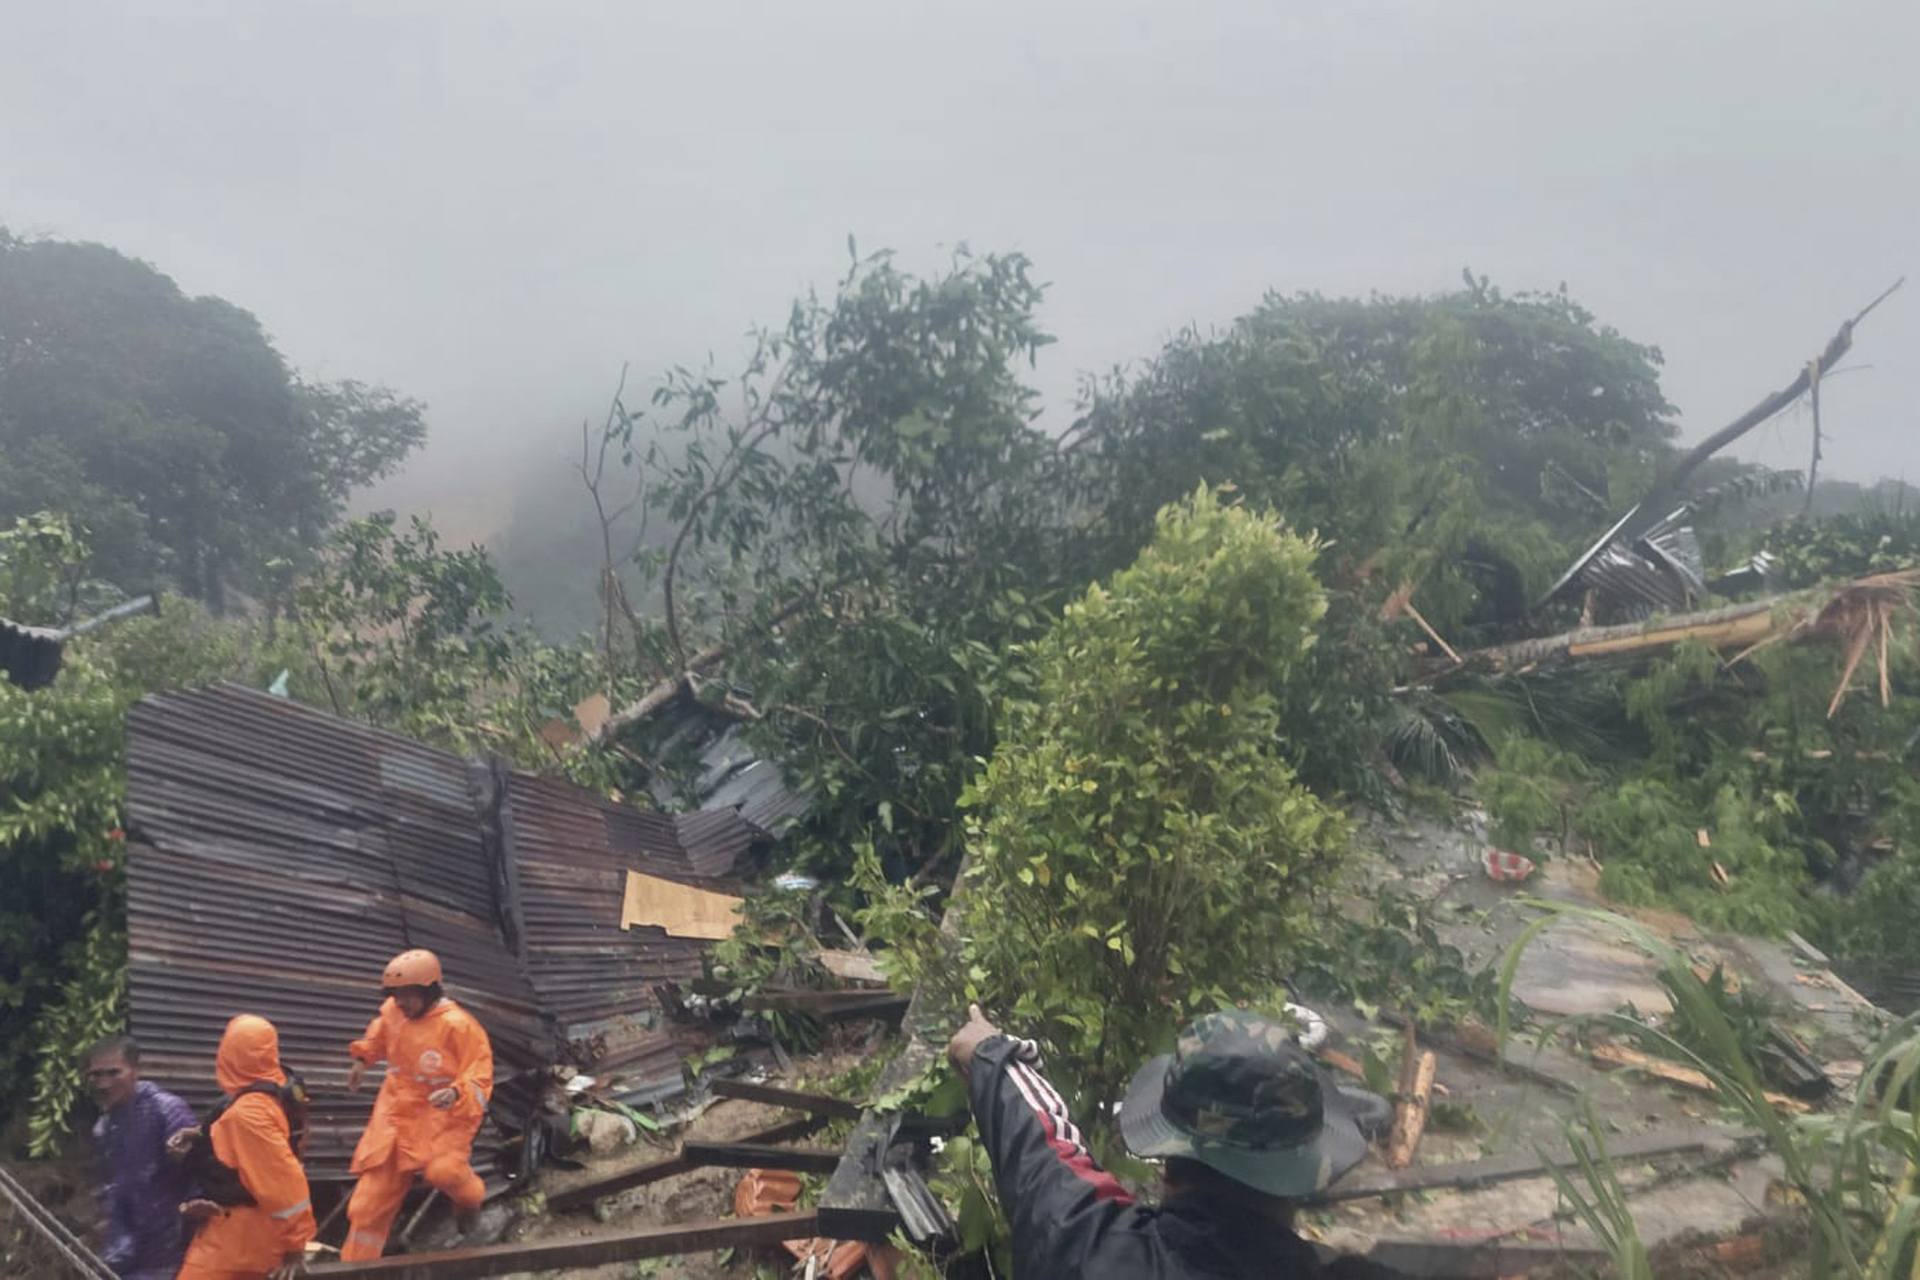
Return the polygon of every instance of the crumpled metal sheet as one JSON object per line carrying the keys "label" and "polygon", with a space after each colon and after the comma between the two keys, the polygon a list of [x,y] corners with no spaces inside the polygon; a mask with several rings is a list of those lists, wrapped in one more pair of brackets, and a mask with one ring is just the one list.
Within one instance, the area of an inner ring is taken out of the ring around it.
{"label": "crumpled metal sheet", "polygon": [[1560,577],[1543,602],[1591,590],[1613,612],[1646,615],[1654,612],[1685,610],[1706,594],[1704,563],[1697,536],[1690,524],[1691,509],[1683,504],[1651,527],[1630,545],[1616,540],[1616,534],[1640,509],[1634,506]]}
{"label": "crumpled metal sheet", "polygon": [[[377,1010],[381,968],[396,951],[424,945],[441,955],[448,993],[481,1019],[493,1040],[498,1078],[564,1061],[616,1077],[624,1096],[656,1100],[681,1087],[679,1052],[661,1024],[657,986],[698,976],[704,943],[618,925],[626,869],[704,882],[762,835],[732,810],[676,817],[627,809],[582,789],[463,758],[249,689],[221,687],[147,697],[129,716],[129,903],[131,1020],[148,1074],[202,1110],[216,1100],[212,1058],[226,1020],[240,1011],[265,1015],[280,1029],[284,1062],[307,1078],[316,1102],[307,1168],[315,1180],[342,1180],[374,1094],[345,1092],[346,1047]],[[477,1160],[501,1143],[490,1124],[475,1147]]]}

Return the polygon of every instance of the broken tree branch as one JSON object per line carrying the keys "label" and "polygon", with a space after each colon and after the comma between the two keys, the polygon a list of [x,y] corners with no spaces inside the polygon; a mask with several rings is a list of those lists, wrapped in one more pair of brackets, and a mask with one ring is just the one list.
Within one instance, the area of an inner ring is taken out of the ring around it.
{"label": "broken tree branch", "polygon": [[1664,619],[1602,627],[1584,627],[1553,635],[1472,651],[1464,655],[1467,665],[1511,671],[1558,659],[1604,656],[1633,656],[1667,649],[1685,640],[1695,640],[1715,648],[1754,643],[1775,633],[1774,610],[1782,601],[1767,599]]}
{"label": "broken tree branch", "polygon": [[756,429],[742,428],[708,484],[691,502],[670,549],[662,576],[663,610],[669,641],[677,661],[686,666],[687,662],[679,628],[675,597],[678,566],[685,544],[701,519],[708,504],[735,482],[744,469],[746,459],[786,423],[774,408],[784,387],[790,365],[782,365],[774,377],[767,393],[753,402],[748,419],[756,412],[760,420]]}
{"label": "broken tree branch", "polygon": [[[585,736],[582,741],[588,745],[606,741],[632,725],[646,720],[681,694],[692,689],[695,681],[728,655],[732,649],[732,642],[721,641],[697,652],[687,660],[682,670],[659,681],[635,702],[608,716],[594,732]],[[837,583],[817,591],[797,596],[768,617],[763,626],[766,630],[777,627],[797,614],[827,592],[837,589]]]}
{"label": "broken tree branch", "polygon": [[1830,371],[1851,348],[1855,326],[1905,283],[1902,276],[1841,326],[1815,360],[1802,367],[1793,381],[1765,398],[1674,461],[1653,486],[1634,513],[1616,530],[1613,541],[1629,546],[1672,511],[1688,478],[1710,457],[1782,411],[1807,392],[1813,375]]}
{"label": "broken tree branch", "polygon": [[[1853,649],[1863,652],[1877,628],[1889,626],[1892,611],[1913,609],[1912,593],[1920,586],[1920,568],[1867,575],[1853,581],[1696,613],[1605,627],[1590,627],[1468,652],[1463,659],[1470,670],[1524,671],[1549,662],[1572,659],[1639,658],[1659,653],[1687,640],[1718,650],[1739,649],[1725,664],[1732,667],[1765,646],[1814,635],[1842,638],[1849,645],[1846,675],[1850,679],[1859,660]],[[1431,672],[1429,679],[1445,679],[1452,671]]]}
{"label": "broken tree branch", "polygon": [[602,543],[601,589],[603,610],[603,659],[611,663],[615,607],[623,612],[634,635],[638,637],[640,629],[616,566],[612,546],[612,527],[646,499],[644,481],[637,485],[634,496],[609,514],[601,489],[605,474],[607,453],[614,436],[616,423],[626,425],[630,422],[624,404],[623,397],[630,365],[624,364],[601,431],[597,455],[592,454],[587,421],[582,422],[582,455],[577,470],[594,506]]}
{"label": "broken tree branch", "polygon": [[1822,457],[1822,431],[1820,411],[1820,392],[1822,369],[1817,360],[1809,364],[1809,392],[1812,432],[1811,457],[1805,485],[1805,496],[1802,515],[1803,519],[1810,518],[1817,480],[1818,467]]}

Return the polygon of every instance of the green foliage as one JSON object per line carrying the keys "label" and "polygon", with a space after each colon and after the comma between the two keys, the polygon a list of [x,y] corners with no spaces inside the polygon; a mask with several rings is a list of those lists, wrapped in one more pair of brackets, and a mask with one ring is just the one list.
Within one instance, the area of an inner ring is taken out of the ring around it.
{"label": "green foliage", "polygon": [[37,1058],[29,1124],[28,1155],[37,1157],[55,1154],[68,1131],[68,1119],[80,1098],[83,1084],[75,1057],[86,1046],[125,1027],[127,965],[125,928],[114,916],[124,910],[124,902],[112,896],[86,918],[83,937],[62,956],[71,977],[60,986],[33,1029]]}
{"label": "green foliage", "polygon": [[729,648],[725,680],[710,686],[710,697],[734,694],[751,707],[751,737],[817,800],[796,845],[798,865],[840,879],[857,842],[872,840],[893,879],[951,868],[959,853],[955,802],[975,759],[992,749],[995,706],[1023,677],[1003,659],[1010,645],[1039,633],[1073,578],[1060,554],[1062,498],[1051,441],[1032,424],[1034,396],[1019,368],[1050,340],[1033,318],[1042,292],[1019,255],[976,257],[962,250],[946,271],[925,279],[900,271],[886,254],[855,258],[832,298],[803,297],[780,328],[760,332],[755,351],[737,380],[676,368],[653,396],[651,424],[617,403],[608,439],[622,461],[640,469],[650,509],[673,524],[657,550],[618,565],[660,596],[664,635],[632,622],[630,644],[640,665],[676,674],[692,654],[716,640]]}
{"label": "green foliage", "polygon": [[1778,526],[1767,532],[1762,545],[1775,559],[1771,573],[1787,588],[1920,566],[1920,505],[1890,509],[1873,505],[1859,511],[1844,513],[1813,521],[1795,521]]}
{"label": "green foliage", "polygon": [[590,649],[553,647],[502,622],[511,603],[489,556],[482,548],[444,549],[432,524],[416,516],[403,531],[390,513],[351,521],[339,530],[326,557],[293,591],[295,622],[306,646],[309,673],[296,691],[299,697],[453,750],[495,752],[530,768],[563,766],[583,781],[594,781],[603,760],[585,752],[557,760],[539,737],[541,727],[605,684],[606,673]]}
{"label": "green foliage", "polygon": [[1627,1196],[1605,1147],[1605,1128],[1588,1099],[1584,1099],[1580,1116],[1563,1121],[1562,1132],[1575,1161],[1571,1170],[1541,1149],[1542,1157],[1559,1194],[1605,1249],[1617,1280],[1655,1280],[1652,1265],[1627,1202]]}
{"label": "green foliage", "polygon": [[12,621],[33,625],[56,625],[76,620],[80,596],[89,584],[85,574],[88,556],[83,537],[65,516],[42,511],[16,517],[8,528],[0,529],[0,599]]}
{"label": "green foliage", "polygon": [[[1565,751],[1526,737],[1510,737],[1501,747],[1498,766],[1476,779],[1493,819],[1495,841],[1520,848],[1536,834],[1569,834],[1605,863],[1601,887],[1624,903],[1675,905],[1710,925],[1766,933],[1795,928],[1818,934],[1832,950],[1871,967],[1920,963],[1908,922],[1920,895],[1907,853],[1920,833],[1920,789],[1909,775],[1916,701],[1911,647],[1899,642],[1889,649],[1891,704],[1858,695],[1827,716],[1840,666],[1836,648],[1815,642],[1775,645],[1730,668],[1703,646],[1684,646],[1625,681],[1597,674],[1588,693],[1612,699],[1611,710],[1582,710],[1581,719],[1627,718],[1638,746],[1611,730],[1604,754]],[[1843,910],[1828,909],[1811,891],[1817,879],[1838,879],[1843,888],[1865,849],[1893,851],[1866,873],[1861,893]]]}
{"label": "green foliage", "polygon": [[388,473],[425,437],[420,404],[359,383],[311,384],[294,376],[251,314],[216,297],[189,298],[159,271],[101,245],[18,239],[0,229],[0,521],[45,508],[84,519],[92,535],[98,574],[131,590],[167,583],[218,606],[230,584],[258,592],[269,586],[268,563],[276,558],[300,558],[319,545],[352,489]]}
{"label": "green foliage", "polygon": [[124,932],[113,927],[123,909],[123,856],[119,840],[124,712],[131,699],[100,664],[72,653],[54,687],[29,694],[0,679],[0,862],[9,891],[0,907],[0,948],[13,959],[0,986],[0,1106],[11,1110],[30,1090],[36,1103],[31,1137],[36,1152],[44,1152],[61,1130],[80,1083],[71,1057],[87,1035],[110,1027],[124,966]]}
{"label": "green foliage", "polygon": [[1433,923],[1431,905],[1388,888],[1375,894],[1370,917],[1356,920],[1339,913],[1321,913],[1320,926],[1301,939],[1291,971],[1292,982],[1301,995],[1355,1005],[1366,1014],[1384,1007],[1407,1015],[1423,1028],[1458,1025],[1472,1015],[1491,1016],[1494,1010],[1494,979],[1489,969],[1470,966],[1464,954],[1441,939]]}
{"label": "green foliage", "polygon": [[[731,936],[716,943],[705,961],[712,976],[730,984],[726,999],[734,1005],[768,987],[817,989],[835,985],[817,959],[822,943],[812,928],[818,906],[812,894],[775,890],[746,898],[741,922]],[[779,1043],[790,1052],[807,1053],[819,1048],[825,1028],[819,1019],[800,1011],[771,1010],[759,1015],[765,1019]]]}
{"label": "green foliage", "polygon": [[1488,811],[1490,838],[1495,846],[1529,855],[1536,853],[1534,837],[1540,833],[1559,837],[1566,834],[1579,783],[1588,771],[1579,758],[1534,738],[1516,735],[1504,739],[1496,755],[1497,767],[1481,774],[1476,788]]}
{"label": "green foliage", "polygon": [[1701,991],[1719,1014],[1721,1024],[1703,1026],[1689,1001],[1673,1000],[1674,1010],[1661,1029],[1675,1041],[1700,1054],[1713,1054],[1719,1036],[1729,1031],[1744,1057],[1762,1068],[1777,1055],[1771,1043],[1770,1027],[1781,1012],[1760,989],[1733,981],[1717,962],[1705,979],[1700,979]]}
{"label": "green foliage", "polygon": [[1326,604],[1312,570],[1314,543],[1202,489],[1161,514],[1155,540],[1135,564],[1071,605],[1031,653],[1032,699],[1009,706],[999,746],[968,795],[970,863],[960,902],[964,991],[1048,1046],[1055,1069],[1095,1126],[1131,1071],[1184,1020],[1204,1010],[1263,997],[1275,989],[1308,912],[1306,891],[1336,864],[1347,835],[1342,819],[1299,785],[1275,742],[1281,727],[1278,692],[1297,677]]}
{"label": "green foliage", "polygon": [[[1704,813],[1669,784],[1654,778],[1634,778],[1594,795],[1577,813],[1576,824],[1606,854],[1600,888],[1620,902],[1642,905],[1671,903],[1711,926],[1773,936],[1806,920],[1801,900],[1808,878],[1804,860],[1785,842],[1781,814],[1755,806],[1754,798],[1728,786],[1717,793]],[[1698,831],[1708,830],[1711,847],[1700,847]],[[1716,879],[1716,864],[1728,874],[1724,885]]]}
{"label": "green foliage", "polygon": [[1274,294],[1223,334],[1182,333],[1136,378],[1094,388],[1081,428],[1104,529],[1137,547],[1153,510],[1205,479],[1235,481],[1253,501],[1275,504],[1300,528],[1315,528],[1334,543],[1345,565],[1369,563],[1393,585],[1419,579],[1430,617],[1443,628],[1476,609],[1510,617],[1557,570],[1567,538],[1576,539],[1636,494],[1609,492],[1609,471],[1650,471],[1675,429],[1656,380],[1660,355],[1605,328],[1563,293],[1506,295],[1470,275],[1460,291],[1427,298],[1334,299]]}

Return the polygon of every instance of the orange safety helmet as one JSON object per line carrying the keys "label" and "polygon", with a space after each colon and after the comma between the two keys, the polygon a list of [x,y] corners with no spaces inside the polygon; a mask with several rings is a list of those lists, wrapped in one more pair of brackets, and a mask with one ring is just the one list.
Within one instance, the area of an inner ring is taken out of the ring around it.
{"label": "orange safety helmet", "polygon": [[414,949],[400,953],[389,962],[383,974],[382,989],[390,989],[412,986],[426,987],[441,982],[442,972],[439,958],[430,950]]}

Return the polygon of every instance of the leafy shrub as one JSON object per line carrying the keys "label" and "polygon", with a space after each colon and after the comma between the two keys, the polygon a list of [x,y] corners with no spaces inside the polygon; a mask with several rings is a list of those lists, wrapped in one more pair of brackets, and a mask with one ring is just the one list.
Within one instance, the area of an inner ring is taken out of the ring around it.
{"label": "leafy shrub", "polygon": [[[1772,935],[1800,924],[1805,917],[1800,898],[1807,881],[1804,858],[1789,844],[1777,843],[1783,834],[1780,816],[1730,786],[1718,791],[1706,820],[1671,784],[1653,778],[1637,778],[1595,795],[1579,809],[1575,821],[1604,854],[1601,888],[1616,900],[1630,904],[1674,903],[1706,925]],[[1709,846],[1699,844],[1698,831],[1708,830]]]}
{"label": "leafy shrub", "polygon": [[1482,773],[1478,790],[1489,816],[1489,837],[1496,846],[1524,853],[1532,852],[1534,836],[1546,833],[1558,837],[1565,834],[1578,784],[1589,772],[1578,758],[1537,739],[1516,734],[1505,739],[1496,752],[1496,767]]}
{"label": "leafy shrub", "polygon": [[1459,1024],[1474,1014],[1490,1016],[1496,1008],[1494,975],[1488,968],[1471,966],[1464,954],[1441,938],[1432,920],[1431,904],[1387,888],[1376,896],[1370,918],[1356,920],[1335,913],[1302,941],[1290,972],[1293,983],[1303,996],[1335,1000],[1361,1007],[1384,1006],[1403,1012],[1422,1027]]}
{"label": "leafy shrub", "polygon": [[1220,503],[1205,489],[1161,512],[1154,541],[1133,566],[1089,590],[1032,649],[1033,698],[1008,708],[1001,744],[968,794],[970,864],[959,905],[966,995],[989,1003],[1007,1024],[1046,1042],[1064,1083],[1097,1118],[1140,1062],[1197,1012],[1270,995],[1307,916],[1307,890],[1335,864],[1348,835],[1343,819],[1299,785],[1280,748],[1280,692],[1300,670],[1326,603],[1311,570],[1317,547],[1266,517]]}
{"label": "leafy shrub", "polygon": [[1802,587],[1829,580],[1911,567],[1920,563],[1920,510],[1868,510],[1837,515],[1821,520],[1788,522],[1769,531],[1763,546],[1775,559],[1772,575],[1786,587]]}

